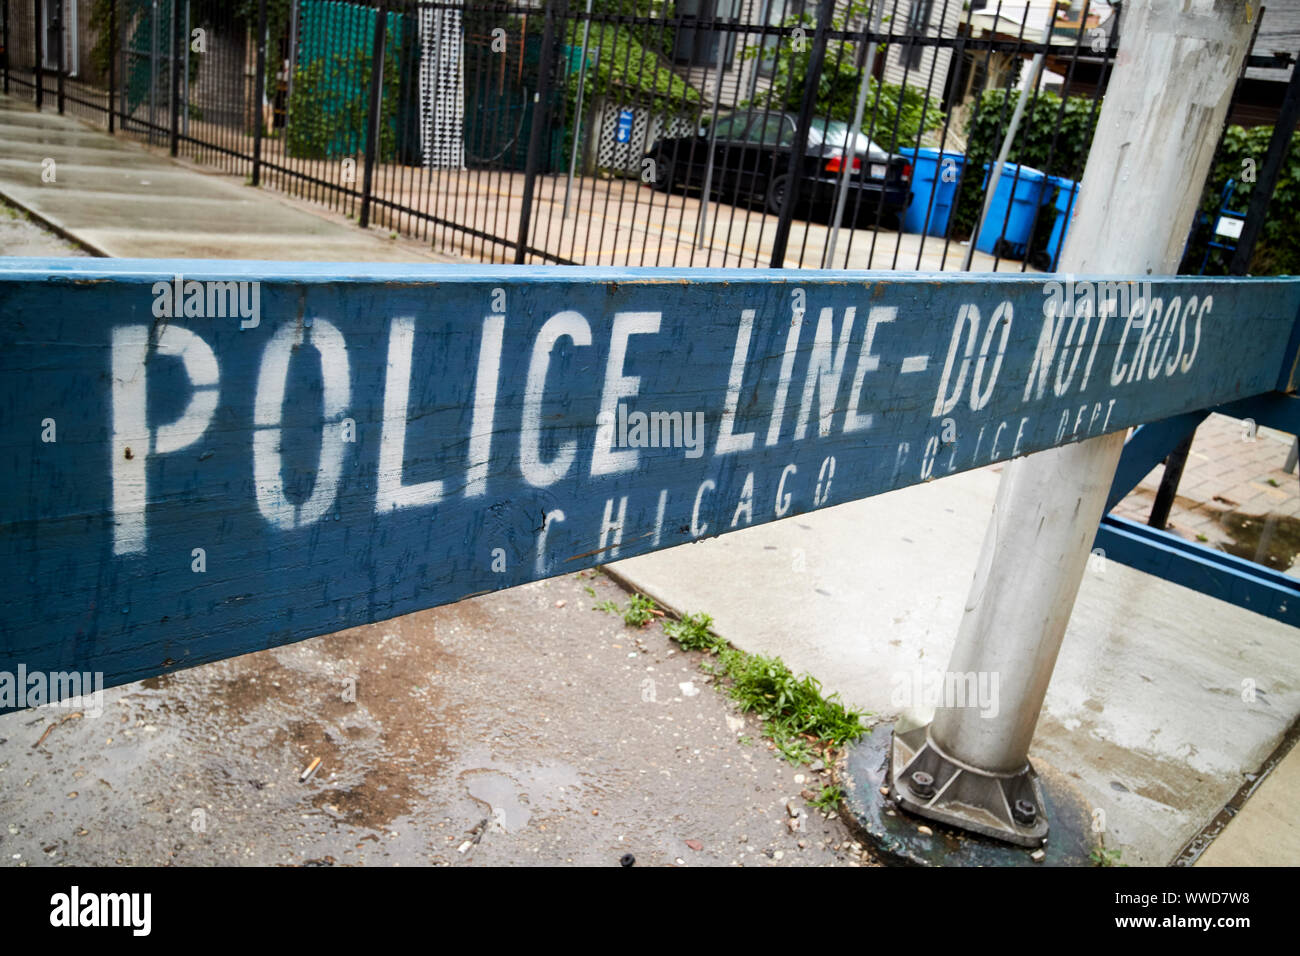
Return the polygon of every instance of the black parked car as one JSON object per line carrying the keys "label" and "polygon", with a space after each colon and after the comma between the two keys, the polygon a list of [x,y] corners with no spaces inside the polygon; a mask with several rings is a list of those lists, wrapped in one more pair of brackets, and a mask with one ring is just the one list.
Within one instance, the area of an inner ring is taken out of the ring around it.
{"label": "black parked car", "polygon": [[[720,115],[712,132],[706,127],[694,135],[659,139],[645,156],[654,162],[655,188],[662,190],[704,186],[712,140],[713,166],[711,190],[727,202],[759,201],[772,213],[779,213],[789,183],[788,170],[797,117],[785,112],[749,111]],[[853,171],[849,179],[845,211],[872,218],[879,207],[881,223],[894,229],[911,200],[911,164],[903,157],[887,152],[859,133],[852,156]],[[830,210],[846,158],[849,124],[815,117],[810,128],[799,195],[800,205]]]}

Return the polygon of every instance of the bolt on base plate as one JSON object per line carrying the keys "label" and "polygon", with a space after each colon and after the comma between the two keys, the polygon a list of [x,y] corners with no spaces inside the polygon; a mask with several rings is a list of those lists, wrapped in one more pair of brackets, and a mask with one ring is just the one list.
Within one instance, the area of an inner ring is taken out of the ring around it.
{"label": "bolt on base plate", "polygon": [[898,805],[911,813],[985,836],[1026,847],[1039,847],[1046,841],[1049,827],[1043,795],[1037,775],[1028,763],[1019,771],[1009,774],[993,774],[963,764],[943,753],[929,736],[929,725],[894,735],[891,751],[890,784],[893,797]]}

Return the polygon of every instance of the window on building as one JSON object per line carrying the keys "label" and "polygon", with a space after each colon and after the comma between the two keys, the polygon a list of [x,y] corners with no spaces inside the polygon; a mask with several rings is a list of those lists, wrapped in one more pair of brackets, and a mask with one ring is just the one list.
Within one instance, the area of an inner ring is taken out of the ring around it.
{"label": "window on building", "polygon": [[[780,26],[790,19],[801,15],[805,12],[806,0],[762,0],[762,23],[771,26]],[[762,40],[762,53],[759,58],[757,69],[758,74],[765,77],[772,77],[776,71],[778,51],[782,38],[775,36],[764,36]]]}
{"label": "window on building", "polygon": [[711,22],[719,20],[735,22],[739,18],[742,0],[676,0],[676,14],[682,21],[674,40],[673,59],[675,63],[696,66],[716,66],[721,46],[726,45],[721,51],[724,70],[731,70],[734,65],[737,37],[735,32],[714,29]]}
{"label": "window on building", "polygon": [[[932,12],[933,0],[913,0],[909,10],[908,23],[908,35],[918,37],[927,34]],[[914,69],[921,68],[925,47],[910,43],[905,46],[901,57],[907,66]]]}

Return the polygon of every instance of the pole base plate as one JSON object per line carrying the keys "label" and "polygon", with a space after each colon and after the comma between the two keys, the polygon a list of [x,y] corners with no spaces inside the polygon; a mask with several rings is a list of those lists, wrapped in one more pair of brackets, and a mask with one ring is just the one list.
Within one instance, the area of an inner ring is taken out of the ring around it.
{"label": "pole base plate", "polygon": [[845,816],[877,857],[887,865],[924,866],[1096,866],[1091,852],[1099,846],[1090,828],[1092,820],[1088,806],[1062,775],[1040,762],[1038,781],[1042,799],[1040,815],[1052,819],[1051,839],[1041,846],[1041,856],[1026,847],[995,839],[911,813],[895,802],[890,773],[894,743],[894,724],[882,722],[848,749],[840,780],[845,792]]}
{"label": "pole base plate", "polygon": [[1046,841],[1049,827],[1038,777],[1028,762],[1019,771],[1008,774],[987,773],[961,764],[943,752],[930,737],[928,725],[900,733],[895,730],[891,755],[890,785],[894,798],[900,807],[915,814],[988,837],[1036,849]]}

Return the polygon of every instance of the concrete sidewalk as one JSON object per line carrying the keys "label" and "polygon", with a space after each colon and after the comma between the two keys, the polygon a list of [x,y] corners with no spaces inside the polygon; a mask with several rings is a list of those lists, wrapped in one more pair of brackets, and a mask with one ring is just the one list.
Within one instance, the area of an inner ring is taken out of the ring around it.
{"label": "concrete sidewalk", "polygon": [[237,178],[180,164],[128,140],[93,130],[71,117],[35,111],[29,106],[0,95],[0,195],[97,255],[118,257],[348,261],[456,262],[460,258],[436,254],[422,243],[388,238],[389,233],[362,230],[342,217],[330,215],[323,209],[295,203],[272,191],[250,189]]}

